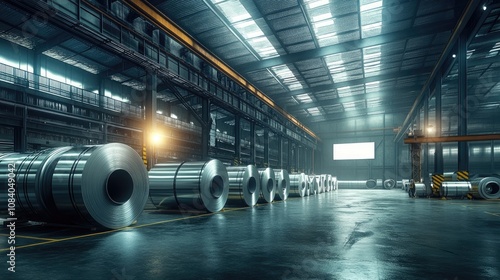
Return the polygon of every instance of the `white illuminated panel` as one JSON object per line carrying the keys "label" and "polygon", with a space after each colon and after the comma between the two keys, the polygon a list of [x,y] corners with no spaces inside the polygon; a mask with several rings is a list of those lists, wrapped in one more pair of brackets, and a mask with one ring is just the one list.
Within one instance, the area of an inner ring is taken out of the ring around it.
{"label": "white illuminated panel", "polygon": [[363,142],[361,143],[334,144],[333,145],[333,160],[349,160],[370,159],[375,159],[375,142]]}

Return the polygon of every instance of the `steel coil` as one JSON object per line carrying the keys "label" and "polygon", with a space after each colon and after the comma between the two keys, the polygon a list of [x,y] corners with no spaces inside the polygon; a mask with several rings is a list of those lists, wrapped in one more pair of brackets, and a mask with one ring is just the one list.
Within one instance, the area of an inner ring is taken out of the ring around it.
{"label": "steel coil", "polygon": [[226,168],[228,173],[229,181],[229,192],[228,199],[225,205],[238,206],[248,206],[252,207],[256,204],[259,197],[260,191],[260,181],[259,174],[257,168],[253,165],[246,166],[231,166]]}
{"label": "steel coil", "polygon": [[395,187],[396,185],[396,181],[393,179],[386,179],[383,183],[384,188],[387,189],[391,189]]}
{"label": "steel coil", "polygon": [[428,195],[426,187],[424,183],[415,183],[415,196],[420,197],[424,197]]}
{"label": "steel coil", "polygon": [[443,197],[465,197],[471,190],[471,183],[467,181],[444,181],[441,186],[440,191],[440,195]]}
{"label": "steel coil", "polygon": [[60,155],[54,167],[51,183],[53,199],[58,211],[60,221],[92,226],[114,229],[124,227],[132,224],[143,210],[147,200],[149,186],[147,172],[142,160],[136,151],[123,144],[113,143],[100,146],[86,146],[73,148]]}
{"label": "steel coil", "polygon": [[63,147],[61,148],[53,148],[44,150],[28,155],[21,161],[17,167],[17,203],[28,219],[35,221],[55,221],[59,215],[53,199],[51,185],[52,173],[59,156],[63,153],[71,149],[71,147]]}
{"label": "steel coil", "polygon": [[298,174],[294,173],[296,174],[290,174],[290,193],[289,191],[290,196],[303,197],[306,195],[306,190],[308,189],[308,185],[309,183],[306,177],[308,177],[303,173]]}
{"label": "steel coil", "polygon": [[494,177],[485,177],[483,178],[474,178],[471,182],[472,193],[475,198],[490,199],[500,199],[500,178]]}
{"label": "steel coil", "polygon": [[321,178],[321,175],[317,175],[316,174],[315,179],[317,183],[317,186],[316,193],[319,194],[323,192],[323,182]]}
{"label": "steel coil", "polygon": [[377,181],[374,179],[370,179],[368,180],[367,180],[365,184],[366,188],[372,189],[376,187],[377,185]]}
{"label": "steel coil", "polygon": [[323,193],[329,191],[327,190],[328,186],[327,174],[321,174],[319,179],[320,181],[320,193]]}
{"label": "steel coil", "polygon": [[310,177],[309,175],[305,175],[305,179],[307,183],[306,186],[305,192],[305,196],[310,196],[311,194],[311,190],[312,180],[311,182]]}
{"label": "steel coil", "polygon": [[309,195],[313,195],[318,194],[319,188],[319,177],[315,175],[311,175],[310,177],[309,175],[309,183],[310,181],[309,188]]}
{"label": "steel coil", "polygon": [[345,189],[365,189],[366,187],[366,181],[350,180],[340,180],[336,183],[338,184],[338,188]]}
{"label": "steel coil", "polygon": [[332,176],[331,178],[332,184],[332,190],[334,191],[338,190],[338,180],[336,176]]}
{"label": "steel coil", "polygon": [[282,200],[283,201],[287,199],[289,195],[290,189],[290,178],[289,174],[287,170],[282,169],[278,171],[275,171],[276,187],[276,192],[277,194],[275,198],[278,200]]}
{"label": "steel coil", "polygon": [[261,192],[260,199],[258,199],[262,202],[270,203],[274,200],[275,196],[275,173],[273,169],[268,167],[268,168],[263,169],[259,169],[260,182],[261,186]]}
{"label": "steel coil", "polygon": [[[26,157],[31,154],[11,153],[8,154],[1,154],[0,157],[0,204],[2,205],[0,209],[3,218],[6,214],[7,208],[8,203],[9,193],[16,194],[17,190],[17,176],[19,176],[19,167],[23,162]],[[19,217],[23,215],[22,207],[15,207],[18,208],[15,215]],[[14,187],[9,192],[9,182]],[[9,177],[11,180],[9,181]]]}
{"label": "steel coil", "polygon": [[150,189],[149,193],[151,200],[156,207],[164,209],[177,209],[189,211],[197,211],[218,212],[224,207],[229,195],[229,179],[227,170],[221,161],[215,159],[203,162],[187,162],[167,164],[157,164],[149,171]]}

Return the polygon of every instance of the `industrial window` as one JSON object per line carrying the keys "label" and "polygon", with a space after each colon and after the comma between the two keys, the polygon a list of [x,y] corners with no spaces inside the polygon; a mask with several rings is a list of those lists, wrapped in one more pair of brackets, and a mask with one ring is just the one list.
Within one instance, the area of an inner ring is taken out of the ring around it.
{"label": "industrial window", "polygon": [[363,142],[361,143],[355,143],[337,144],[333,144],[333,160],[348,160],[371,159],[375,158],[375,142]]}

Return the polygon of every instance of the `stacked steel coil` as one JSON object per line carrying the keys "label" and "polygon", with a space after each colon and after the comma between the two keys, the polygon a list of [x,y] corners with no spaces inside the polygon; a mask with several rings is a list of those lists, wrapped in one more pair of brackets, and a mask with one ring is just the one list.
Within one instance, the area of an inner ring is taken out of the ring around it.
{"label": "stacked steel coil", "polygon": [[471,186],[472,194],[475,198],[490,199],[500,199],[500,178],[496,177],[478,177],[471,180]]}
{"label": "stacked steel coil", "polygon": [[290,174],[290,196],[294,196],[303,197],[306,195],[306,191],[308,188],[309,183],[307,177],[308,176],[303,173],[299,173],[301,174]]}
{"label": "stacked steel coil", "polygon": [[440,191],[440,195],[443,197],[465,197],[471,190],[471,183],[468,181],[444,181],[441,186]]}
{"label": "stacked steel coil", "polygon": [[371,179],[367,180],[365,184],[366,186],[366,188],[372,189],[376,187],[377,185],[377,181],[374,179]]}
{"label": "stacked steel coil", "polygon": [[427,191],[426,187],[424,183],[415,183],[415,187],[414,191],[415,196],[420,197],[424,197],[430,195],[427,192]]}
{"label": "stacked steel coil", "polygon": [[383,183],[384,188],[387,189],[391,189],[395,187],[396,185],[396,181],[393,179],[386,179]]}
{"label": "stacked steel coil", "polygon": [[285,200],[288,198],[290,190],[290,177],[288,171],[281,169],[282,170],[275,171],[276,187],[276,200]]}
{"label": "stacked steel coil", "polygon": [[367,185],[367,181],[361,181],[363,180],[357,181],[358,180],[353,181],[347,180],[340,180],[342,181],[338,181],[338,187],[342,189],[365,189],[367,188],[366,183]]}
{"label": "stacked steel coil", "polygon": [[[71,223],[83,226],[109,228],[113,229],[127,226],[133,223],[142,211],[146,203],[149,186],[146,169],[141,159],[135,150],[123,144],[114,143],[106,145],[74,147],[65,147],[45,150],[30,154],[11,154],[1,158],[1,164],[15,164],[16,190],[18,212],[30,220],[63,223]],[[2,169],[0,176],[0,180],[9,175]]]}
{"label": "stacked steel coil", "polygon": [[321,175],[317,175],[316,174],[315,179],[317,182],[317,186],[316,193],[319,194],[323,192],[323,181],[321,177]]}
{"label": "stacked steel coil", "polygon": [[311,196],[319,193],[319,177],[314,175],[309,176],[309,178],[310,183],[309,186],[309,195],[311,195]]}
{"label": "stacked steel coil", "polygon": [[151,200],[156,207],[166,209],[177,209],[189,211],[197,211],[218,212],[223,208],[227,200],[229,192],[229,179],[227,170],[220,160],[213,159],[205,162],[190,162],[159,164],[155,165],[149,172],[150,188],[149,192]]}
{"label": "stacked steel coil", "polygon": [[259,169],[259,172],[261,184],[261,195],[259,200],[264,203],[270,203],[274,200],[275,196],[275,174],[273,169],[271,168],[266,168],[264,169]]}
{"label": "stacked steel coil", "polygon": [[248,206],[252,207],[256,204],[259,197],[260,191],[260,181],[259,174],[257,168],[253,165],[246,166],[235,166],[227,167],[227,169],[229,180],[229,192],[228,199],[226,204],[232,206]]}

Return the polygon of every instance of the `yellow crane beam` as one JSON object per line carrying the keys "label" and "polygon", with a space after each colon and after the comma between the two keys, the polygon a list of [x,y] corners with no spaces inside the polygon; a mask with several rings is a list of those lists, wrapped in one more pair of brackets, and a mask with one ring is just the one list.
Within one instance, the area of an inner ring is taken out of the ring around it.
{"label": "yellow crane beam", "polygon": [[405,144],[428,143],[432,143],[455,142],[462,142],[483,141],[496,140],[500,140],[500,134],[483,134],[481,135],[477,135],[455,136],[432,137],[409,137],[403,140]]}

